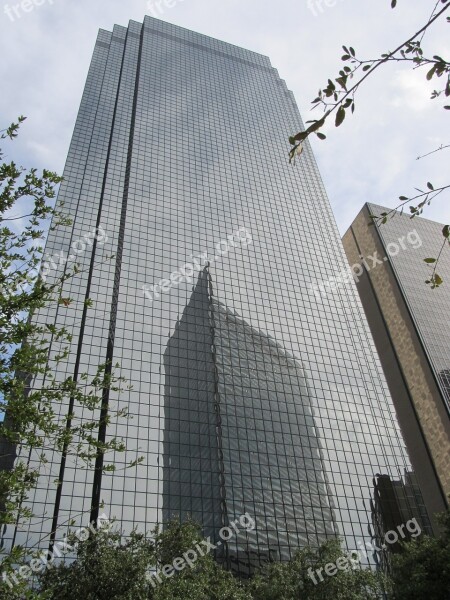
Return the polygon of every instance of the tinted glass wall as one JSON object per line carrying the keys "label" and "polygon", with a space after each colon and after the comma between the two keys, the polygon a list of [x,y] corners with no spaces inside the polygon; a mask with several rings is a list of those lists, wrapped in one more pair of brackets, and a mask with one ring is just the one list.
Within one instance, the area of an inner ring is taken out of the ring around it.
{"label": "tinted glass wall", "polygon": [[[60,198],[74,218],[73,228],[51,232],[46,252],[71,254],[79,239],[100,227],[105,234],[76,255],[83,271],[65,284],[64,295],[75,299],[74,310],[43,311],[38,318],[68,327],[74,335],[67,373],[93,372],[105,359],[120,363],[119,373],[132,384],[133,390],[108,395],[109,406],[126,405],[134,419],[110,424],[105,439],[124,436],[128,451],[105,458],[116,463],[117,471],[99,476],[69,457],[62,469],[59,453],[48,452],[49,462],[29,503],[36,516],[28,527],[17,530],[16,543],[33,544],[57,524],[56,538],[62,537],[70,520],[88,521],[92,505],[120,521],[125,530],[146,530],[170,518],[191,516],[203,523],[207,535],[216,536],[221,526],[247,512],[256,519],[256,530],[231,539],[223,554],[230,565],[244,572],[261,560],[289,557],[297,548],[339,533],[350,547],[374,537],[375,477],[380,474],[401,486],[410,467],[389,393],[354,284],[319,295],[314,287],[345,269],[346,259],[309,143],[297,167],[288,165],[288,136],[303,126],[293,96],[266,57],[147,17],[143,25],[135,22],[99,34],[68,157]],[[407,487],[402,497],[407,516],[421,512],[420,498]],[[124,465],[142,454],[143,462],[128,470]],[[93,308],[82,308],[87,297],[93,300]],[[54,480],[63,481],[57,496]]]}

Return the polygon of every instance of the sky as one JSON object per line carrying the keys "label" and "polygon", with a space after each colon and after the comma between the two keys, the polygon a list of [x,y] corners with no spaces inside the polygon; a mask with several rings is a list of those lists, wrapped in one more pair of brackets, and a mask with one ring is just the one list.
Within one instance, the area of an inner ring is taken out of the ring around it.
{"label": "sky", "polygon": [[[130,19],[141,22],[146,14],[266,55],[294,93],[304,121],[319,116],[317,111],[310,113],[311,102],[329,78],[336,77],[341,66],[342,44],[353,46],[361,58],[374,58],[398,45],[420,29],[436,4],[436,0],[399,0],[395,11],[390,8],[391,0],[171,0],[68,0],[0,0],[0,47],[1,63],[0,124],[3,129],[21,113],[28,118],[17,141],[4,147],[7,157],[27,167],[47,168],[62,173],[97,34],[99,28],[111,30],[114,24],[126,25]],[[371,77],[358,93],[355,114],[338,129],[326,127],[327,141],[313,139],[312,144],[339,229],[344,233],[366,201],[395,208],[399,195],[412,196],[416,187],[423,189],[428,180],[436,187],[449,183],[450,148],[416,161],[418,156],[450,143],[449,111],[443,111],[444,100],[429,100],[436,83],[426,81],[424,69],[412,70],[408,64],[388,64]],[[442,18],[425,36],[424,47],[431,55],[450,56],[449,27]],[[439,197],[424,213],[425,217],[444,223],[450,223],[450,193]],[[286,132],[286,139],[294,132]]]}

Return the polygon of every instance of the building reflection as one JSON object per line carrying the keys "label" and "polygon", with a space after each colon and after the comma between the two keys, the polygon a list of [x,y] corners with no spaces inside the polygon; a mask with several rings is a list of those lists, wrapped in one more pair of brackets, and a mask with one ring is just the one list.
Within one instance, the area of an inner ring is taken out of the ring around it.
{"label": "building reflection", "polygon": [[315,546],[337,533],[331,495],[326,481],[320,447],[312,413],[310,395],[302,365],[267,334],[254,328],[215,298],[211,275],[207,266],[201,273],[164,354],[165,380],[165,418],[163,448],[163,521],[178,517],[183,520],[190,516],[202,523],[205,535],[219,541],[219,529],[247,512],[257,522],[255,531],[242,530],[230,539],[219,556],[227,566],[245,576],[265,562],[289,559],[293,550],[310,545]]}
{"label": "building reflection", "polygon": [[225,524],[225,510],[221,502],[219,453],[217,427],[218,416],[215,409],[216,379],[212,349],[213,339],[210,322],[207,274],[202,272],[164,353],[165,382],[164,395],[163,466],[163,523],[175,517],[185,520],[190,516],[203,524],[205,535],[217,538],[221,527]]}
{"label": "building reflection", "polygon": [[[394,480],[387,474],[379,474],[373,479],[374,487],[374,499],[371,503],[373,530],[373,557],[375,564],[385,571],[389,571],[391,553],[401,552],[401,541],[410,541],[418,526],[423,534],[433,535],[431,525],[422,498],[421,492],[413,472],[405,471],[403,479]],[[395,531],[398,535],[398,542],[395,535],[389,535],[387,544],[385,535]],[[405,526],[415,518],[417,525],[411,523],[411,531]]]}
{"label": "building reflection", "polygon": [[449,403],[450,403],[450,369],[446,369],[441,371],[440,370],[439,377],[444,389],[446,397]]}

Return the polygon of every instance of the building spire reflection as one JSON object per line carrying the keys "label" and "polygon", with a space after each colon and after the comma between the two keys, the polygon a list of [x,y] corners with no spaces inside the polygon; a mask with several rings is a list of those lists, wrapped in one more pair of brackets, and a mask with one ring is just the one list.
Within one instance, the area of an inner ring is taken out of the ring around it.
{"label": "building spire reflection", "polygon": [[330,490],[326,481],[319,441],[312,412],[310,395],[301,363],[264,332],[254,328],[215,297],[212,277],[208,265],[201,273],[164,354],[165,378],[165,409],[163,479],[163,519],[193,517],[203,525],[205,535],[218,540],[218,529],[247,512],[256,520],[256,531],[239,533],[229,541],[222,557],[229,566],[245,576],[265,562],[289,558],[291,549],[316,544],[337,533]]}

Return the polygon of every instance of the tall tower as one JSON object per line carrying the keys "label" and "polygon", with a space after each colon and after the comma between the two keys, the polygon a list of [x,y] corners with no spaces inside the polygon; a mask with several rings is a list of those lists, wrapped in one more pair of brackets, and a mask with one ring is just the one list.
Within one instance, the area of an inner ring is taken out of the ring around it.
{"label": "tall tower", "polygon": [[[73,312],[44,310],[37,318],[67,327],[74,335],[67,373],[95,372],[96,365],[109,361],[120,363],[120,374],[134,386],[129,392],[107,394],[107,402],[126,406],[134,419],[99,429],[100,440],[123,435],[128,451],[109,458],[118,464],[116,472],[83,471],[73,458],[64,462],[55,450],[28,504],[36,516],[27,528],[16,531],[15,542],[30,545],[53,530],[59,540],[71,519],[83,524],[99,509],[118,519],[125,531],[148,531],[157,523],[189,515],[203,524],[206,534],[214,536],[222,526],[246,512],[256,520],[256,531],[230,541],[222,554],[228,565],[243,573],[267,559],[288,559],[299,546],[314,545],[337,533],[344,537],[349,548],[373,537],[374,480],[378,475],[400,483],[411,469],[389,393],[355,285],[333,290],[326,297],[314,292],[314,285],[345,269],[346,258],[310,146],[295,169],[287,163],[288,135],[303,127],[293,95],[265,56],[147,17],[143,22],[99,32],[59,194],[74,221],[70,230],[57,230],[49,235],[46,253],[72,256],[82,238],[100,227],[104,235],[76,255],[83,272],[67,282],[63,293],[75,300]],[[419,495],[411,492],[401,497],[406,516],[424,515]],[[121,468],[139,454],[145,461],[130,470]],[[83,305],[88,297],[95,301],[92,309]],[[14,535],[9,527],[4,543]]]}
{"label": "tall tower", "polygon": [[444,225],[419,217],[411,220],[409,215],[397,213],[386,223],[378,227],[368,226],[374,216],[389,212],[390,208],[366,203],[344,236],[343,242],[350,264],[361,266],[357,285],[385,372],[410,456],[430,515],[447,509],[450,492],[450,332],[448,326],[450,302],[447,286],[450,278],[450,256],[447,251],[441,254],[437,270],[444,280],[442,287],[432,290],[424,282],[430,278],[434,265],[427,265],[423,259],[437,256],[442,245],[441,239]]}

